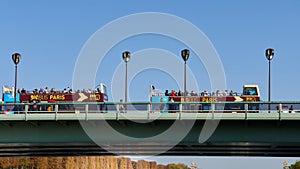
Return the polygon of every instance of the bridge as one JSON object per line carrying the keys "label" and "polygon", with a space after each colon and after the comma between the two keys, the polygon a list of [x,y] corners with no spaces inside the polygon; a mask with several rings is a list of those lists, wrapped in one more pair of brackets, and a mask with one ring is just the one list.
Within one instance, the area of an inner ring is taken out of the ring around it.
{"label": "bridge", "polygon": [[[210,103],[210,109],[204,111],[197,109],[201,102],[177,103],[178,109],[174,110],[159,110],[155,108],[167,103],[152,103],[148,102],[132,103],[90,103],[41,103],[1,104],[0,125],[0,156],[20,156],[97,155],[179,155],[202,156],[278,156],[282,157],[300,156],[300,137],[299,133],[300,125],[300,102],[255,102],[261,108],[257,110],[248,110],[248,105],[254,102],[243,102],[243,109],[235,110],[221,110],[219,105],[238,103]],[[295,106],[293,110],[287,110],[291,105]],[[125,107],[125,110],[121,110],[121,104]]]}

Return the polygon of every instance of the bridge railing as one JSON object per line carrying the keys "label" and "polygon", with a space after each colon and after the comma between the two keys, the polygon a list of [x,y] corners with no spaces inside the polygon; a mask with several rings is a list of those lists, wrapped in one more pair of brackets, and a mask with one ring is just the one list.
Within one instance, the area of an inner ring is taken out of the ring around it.
{"label": "bridge railing", "polygon": [[209,113],[213,112],[226,113],[274,113],[279,112],[292,113],[296,113],[300,112],[300,102],[279,101],[277,102],[166,102],[134,102],[130,103],[118,102],[96,103],[92,102],[76,102],[54,103],[15,103],[17,104],[9,103],[0,103],[0,113],[5,114],[8,112],[19,114],[22,113],[81,113],[85,112],[96,113],[106,113],[115,112],[124,113],[126,109],[126,113],[131,112],[142,112],[142,111],[150,113],[176,113],[180,112],[191,113]]}

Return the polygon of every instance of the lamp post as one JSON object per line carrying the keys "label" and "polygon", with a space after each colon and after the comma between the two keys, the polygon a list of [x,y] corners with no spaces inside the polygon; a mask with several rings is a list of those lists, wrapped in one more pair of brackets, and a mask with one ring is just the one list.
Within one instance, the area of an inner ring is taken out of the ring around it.
{"label": "lamp post", "polygon": [[128,72],[127,63],[129,62],[130,58],[130,52],[126,51],[122,53],[122,57],[125,63],[126,63],[125,76],[125,102],[128,102]]}
{"label": "lamp post", "polygon": [[274,49],[269,48],[267,49],[266,50],[266,57],[268,60],[268,66],[269,64],[268,69],[268,101],[269,103],[271,99],[269,98],[271,98],[270,94],[271,88],[271,83],[270,85],[271,81],[271,60],[273,59],[274,55]]}
{"label": "lamp post", "polygon": [[12,56],[12,59],[15,65],[15,78],[14,93],[14,103],[16,103],[16,93],[17,89],[16,91],[17,87],[17,66],[20,61],[21,57],[22,56],[18,53],[14,53]]}
{"label": "lamp post", "polygon": [[186,61],[188,60],[190,53],[191,52],[187,49],[185,49],[181,51],[181,55],[184,61],[184,93],[183,91],[184,95],[184,102],[186,102]]}
{"label": "lamp post", "polygon": [[[266,57],[268,60],[268,102],[272,101],[271,100],[270,91],[271,93],[271,83],[270,85],[271,81],[271,60],[273,59],[274,55],[274,49],[270,48],[269,48],[267,49],[266,50]],[[269,112],[270,114],[270,103],[268,106]]]}

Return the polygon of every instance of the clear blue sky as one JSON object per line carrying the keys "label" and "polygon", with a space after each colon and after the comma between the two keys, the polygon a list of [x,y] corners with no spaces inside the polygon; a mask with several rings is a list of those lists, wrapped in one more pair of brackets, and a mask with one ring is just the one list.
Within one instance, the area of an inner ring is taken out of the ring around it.
{"label": "clear blue sky", "polygon": [[[205,2],[197,1],[182,2],[166,1],[151,1],[147,2],[133,1],[128,2],[118,1],[101,2],[95,1],[82,2],[78,1],[67,2],[53,1],[40,2],[36,1],[18,1],[2,1],[0,7],[1,15],[0,40],[1,48],[0,85],[14,86],[14,66],[10,56],[15,52],[21,53],[22,57],[19,67],[19,75],[18,86],[28,89],[32,89],[46,86],[61,89],[72,85],[72,79],[75,63],[80,52],[87,40],[99,29],[115,19],[131,14],[145,12],[160,12],[172,14],[187,20],[203,31],[213,44],[221,60],[225,71],[227,88],[240,92],[243,84],[258,84],[261,90],[262,100],[267,100],[267,88],[268,66],[265,54],[265,49],[271,47],[275,49],[275,56],[272,62],[272,100],[299,100],[300,93],[298,89],[299,83],[297,72],[299,57],[298,49],[300,33],[299,10],[300,4],[297,0],[281,1],[228,1],[224,2],[216,1]],[[96,82],[103,82],[110,88],[112,75],[117,66],[123,63],[121,53],[126,50],[134,52],[147,48],[158,48],[166,50],[180,57],[180,50],[187,47],[173,39],[152,35],[145,35],[130,38],[122,43],[117,44],[105,57],[105,64],[100,65]],[[164,73],[154,70],[149,70],[138,74],[130,84],[129,91],[131,100],[147,100],[150,84],[154,84],[158,89],[179,89],[171,77]],[[201,62],[194,62],[196,57],[192,52],[188,64],[196,76],[200,91],[205,89],[210,91],[210,85],[207,73]],[[131,27],[124,24],[124,29]],[[177,68],[183,71],[183,67]],[[121,81],[122,87],[125,82]]]}
{"label": "clear blue sky", "polygon": [[[177,16],[186,20],[202,31],[209,39],[218,53],[223,66],[226,77],[227,88],[240,92],[243,84],[259,84],[262,100],[267,100],[267,90],[268,64],[265,55],[265,49],[270,47],[275,49],[275,55],[272,61],[272,100],[299,100],[300,92],[298,88],[300,81],[297,68],[300,60],[298,51],[300,35],[300,1],[294,0],[281,1],[267,0],[240,1],[236,0],[220,1],[160,1],[156,0],[150,1],[38,1],[29,0],[25,1],[20,0],[12,1],[5,0],[0,2],[0,80],[1,85],[14,86],[14,66],[10,56],[15,52],[21,53],[22,57],[19,67],[18,87],[30,90],[41,87],[53,87],[61,89],[72,85],[73,72],[80,52],[87,41],[96,31],[116,19],[132,14],[146,12],[157,12],[166,13]],[[151,48],[156,48],[168,51],[180,59],[180,50],[189,46],[171,38],[162,36],[145,34],[131,37],[117,44],[109,50],[98,69],[95,81],[107,84],[109,91],[111,88],[113,75],[118,66],[125,67],[120,54],[127,49],[132,53]],[[149,69],[138,73],[130,83],[129,92],[130,100],[148,100],[149,85],[153,84],[160,89],[173,89],[177,90],[182,89],[173,77],[162,71]],[[187,64],[193,73],[199,88],[198,92],[211,89],[207,71],[203,65],[192,52]],[[130,29],[135,26],[123,24],[123,29]],[[129,63],[129,70],[132,66],[134,56]],[[189,86],[189,76],[187,89],[198,91]],[[178,67],[179,72],[183,74],[183,67]],[[120,80],[120,85],[124,86],[124,81]],[[233,168],[229,163],[227,168]],[[125,97],[121,93],[119,97]],[[210,169],[209,165],[205,169]]]}

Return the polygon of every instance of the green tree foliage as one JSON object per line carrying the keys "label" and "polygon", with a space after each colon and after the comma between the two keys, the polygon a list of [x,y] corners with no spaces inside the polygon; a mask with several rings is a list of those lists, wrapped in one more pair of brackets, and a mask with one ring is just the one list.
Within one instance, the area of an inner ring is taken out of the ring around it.
{"label": "green tree foliage", "polygon": [[181,164],[169,164],[167,165],[167,169],[190,169],[187,165],[183,164],[179,163]]}
{"label": "green tree foliage", "polygon": [[289,169],[300,169],[300,161],[298,161],[294,164],[290,165]]}
{"label": "green tree foliage", "polygon": [[[131,159],[122,157],[120,158],[112,156],[100,156],[90,157],[82,156],[80,157],[45,157],[27,158],[29,157],[21,158],[0,158],[0,169],[80,169],[84,168],[89,169],[191,169],[187,165],[183,164],[178,164],[160,165],[155,162],[151,162],[143,160],[139,160],[138,162],[131,161]],[[292,169],[298,169],[297,167]]]}

